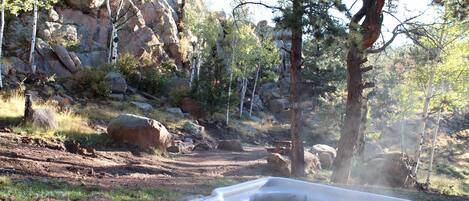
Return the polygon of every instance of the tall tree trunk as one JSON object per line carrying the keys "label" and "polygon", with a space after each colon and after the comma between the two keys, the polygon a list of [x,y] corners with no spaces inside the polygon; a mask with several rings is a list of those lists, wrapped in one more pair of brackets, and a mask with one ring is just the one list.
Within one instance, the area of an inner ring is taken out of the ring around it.
{"label": "tall tree trunk", "polygon": [[301,113],[299,103],[299,92],[300,74],[302,49],[302,37],[303,33],[302,26],[302,17],[303,11],[302,7],[303,1],[301,0],[293,0],[293,14],[291,24],[292,37],[291,58],[291,65],[290,72],[291,80],[290,99],[292,106],[291,113],[291,139],[292,143],[291,158],[292,161],[291,166],[291,172],[292,176],[299,177],[303,177],[305,173],[304,151],[303,142],[300,130],[301,128]]}
{"label": "tall tree trunk", "polygon": [[33,21],[32,36],[30,52],[29,57],[29,63],[33,74],[37,73],[36,72],[36,66],[34,60],[34,55],[36,39],[37,28],[38,12],[38,1],[36,0],[34,2],[33,14],[34,13]]}
{"label": "tall tree trunk", "polygon": [[351,172],[352,161],[358,139],[360,128],[362,100],[362,76],[360,67],[362,63],[363,57],[361,53],[356,49],[351,49],[348,54],[347,59],[347,69],[348,71],[347,88],[348,93],[346,107],[346,114],[341,136],[339,140],[337,157],[334,162],[333,170],[332,181],[338,183],[347,183]]}
{"label": "tall tree trunk", "polygon": [[248,81],[246,77],[243,77],[242,80],[242,87],[240,97],[240,112],[239,117],[242,118],[243,113],[244,109],[244,105],[245,93],[246,95]]}
{"label": "tall tree trunk", "polygon": [[416,154],[416,165],[414,171],[414,176],[417,176],[418,171],[421,161],[420,161],[422,149],[423,147],[425,135],[426,126],[426,122],[428,117],[428,112],[431,99],[433,95],[433,84],[435,75],[435,71],[432,71],[429,81],[425,99],[422,115],[422,122],[419,139],[420,137],[418,148]]}
{"label": "tall tree trunk", "polygon": [[368,107],[368,99],[364,99],[362,109],[361,119],[360,124],[359,138],[358,145],[358,153],[360,157],[362,156],[365,148],[366,140],[366,133],[365,135],[367,121]]}
{"label": "tall tree trunk", "polygon": [[1,3],[1,12],[0,16],[1,20],[0,34],[0,89],[3,89],[2,70],[3,65],[2,56],[3,38],[5,23],[5,1],[7,0],[2,0]]}
{"label": "tall tree trunk", "polygon": [[[349,25],[349,35],[355,37],[349,37],[349,50],[347,56],[347,89],[348,93],[347,98],[345,119],[338,145],[338,149],[337,156],[334,162],[333,168],[332,181],[338,183],[347,183],[351,172],[353,156],[356,152],[357,145],[360,129],[360,123],[362,114],[361,109],[363,100],[362,95],[363,90],[366,86],[362,80],[362,71],[361,66],[366,60],[363,52],[374,44],[378,38],[381,32],[381,25],[382,9],[386,0],[364,0],[361,9],[353,16]],[[361,26],[359,23],[362,21]]]}
{"label": "tall tree trunk", "polygon": [[433,163],[434,159],[435,147],[437,137],[439,130],[439,126],[441,118],[442,109],[441,105],[438,112],[436,127],[433,134],[432,145],[430,160],[430,163],[427,176],[426,183],[428,187],[430,183],[430,179],[433,169]]}
{"label": "tall tree trunk", "polygon": [[260,65],[258,65],[258,68],[257,68],[255,80],[252,92],[251,102],[250,105],[249,116],[252,117],[253,103],[254,105],[255,95],[256,89],[259,75],[260,67]]}

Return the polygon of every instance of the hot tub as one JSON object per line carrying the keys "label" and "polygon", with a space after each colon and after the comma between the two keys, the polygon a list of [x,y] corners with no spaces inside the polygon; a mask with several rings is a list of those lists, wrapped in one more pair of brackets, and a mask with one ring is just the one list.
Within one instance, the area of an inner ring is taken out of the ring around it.
{"label": "hot tub", "polygon": [[369,193],[357,191],[336,187],[308,182],[285,178],[273,177],[267,177],[234,185],[232,186],[214,189],[211,196],[199,199],[191,200],[194,201],[271,201],[406,201],[408,200]]}

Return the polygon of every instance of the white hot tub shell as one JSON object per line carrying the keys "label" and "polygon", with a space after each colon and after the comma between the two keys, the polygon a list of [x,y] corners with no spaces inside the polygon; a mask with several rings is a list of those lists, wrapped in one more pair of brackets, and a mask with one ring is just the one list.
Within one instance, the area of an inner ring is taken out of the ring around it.
{"label": "white hot tub shell", "polygon": [[267,177],[230,186],[215,189],[210,196],[205,198],[192,200],[193,201],[409,201],[407,200],[369,193],[325,185],[296,180],[292,179],[275,177]]}

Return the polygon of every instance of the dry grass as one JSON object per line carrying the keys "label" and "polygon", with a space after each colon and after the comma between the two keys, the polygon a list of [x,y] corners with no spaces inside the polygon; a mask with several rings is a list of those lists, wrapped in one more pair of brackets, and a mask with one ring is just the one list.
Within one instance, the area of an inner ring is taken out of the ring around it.
{"label": "dry grass", "polygon": [[56,111],[56,116],[58,123],[58,128],[48,130],[42,129],[30,124],[21,122],[24,112],[25,97],[20,93],[15,93],[3,97],[0,103],[0,120],[9,121],[14,125],[12,128],[14,132],[18,133],[44,137],[50,137],[65,136],[71,134],[92,134],[96,132],[88,125],[88,118],[78,115],[70,110],[59,111],[59,108],[56,103],[49,101],[44,102],[40,101],[35,101],[32,108],[51,108]]}

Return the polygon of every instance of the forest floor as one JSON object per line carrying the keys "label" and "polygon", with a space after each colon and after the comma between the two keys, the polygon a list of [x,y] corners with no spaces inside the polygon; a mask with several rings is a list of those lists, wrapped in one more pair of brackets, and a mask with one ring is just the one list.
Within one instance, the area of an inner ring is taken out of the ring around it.
{"label": "forest floor", "polygon": [[[0,200],[30,200],[34,198],[51,198],[63,200],[109,200],[105,197],[115,200],[174,200],[181,197],[198,194],[207,195],[216,187],[231,185],[243,181],[271,175],[264,159],[267,153],[263,147],[246,147],[246,152],[208,151],[194,152],[189,154],[169,156],[165,158],[150,154],[133,154],[127,150],[106,148],[97,148],[94,156],[88,156],[70,153],[50,146],[53,142],[27,137],[3,131],[0,135],[0,177]],[[460,197],[420,192],[409,190],[372,187],[346,187],[360,190],[416,200],[453,200],[458,201],[469,200],[467,197]],[[323,182],[316,177],[309,179],[319,182]]]}

